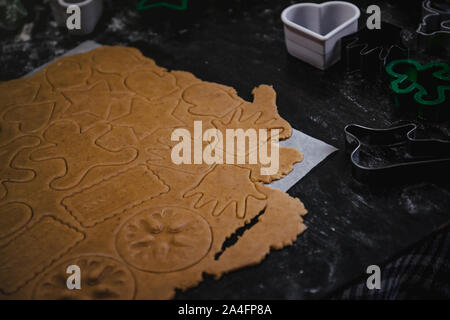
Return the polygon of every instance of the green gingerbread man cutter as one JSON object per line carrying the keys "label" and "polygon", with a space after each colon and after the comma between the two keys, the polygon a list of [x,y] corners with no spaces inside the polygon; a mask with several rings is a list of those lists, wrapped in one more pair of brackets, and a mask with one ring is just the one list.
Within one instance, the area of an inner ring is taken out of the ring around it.
{"label": "green gingerbread man cutter", "polygon": [[394,94],[394,100],[396,107],[404,109],[412,107],[417,107],[418,117],[425,120],[437,121],[442,120],[450,114],[450,67],[447,63],[441,62],[433,62],[423,65],[414,60],[408,59],[402,59],[393,61],[387,65],[386,70],[391,78],[390,87]]}

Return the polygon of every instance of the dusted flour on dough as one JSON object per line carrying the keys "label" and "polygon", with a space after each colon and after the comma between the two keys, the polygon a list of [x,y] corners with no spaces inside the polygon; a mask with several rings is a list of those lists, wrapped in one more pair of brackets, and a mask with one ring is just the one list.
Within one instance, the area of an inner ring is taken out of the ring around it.
{"label": "dusted flour on dough", "polygon": [[[176,287],[183,290],[201,283],[203,272],[219,277],[224,273],[261,262],[270,251],[292,244],[305,228],[302,217],[307,212],[299,200],[264,185],[290,172],[294,163],[302,160],[302,155],[294,149],[281,148],[279,171],[271,176],[260,175],[260,165],[204,164],[174,164],[171,160],[171,133],[176,127],[192,130],[194,121],[202,121],[203,128],[279,129],[281,140],[291,136],[291,126],[277,113],[275,92],[270,86],[262,85],[253,90],[253,103],[242,100],[233,88],[200,80],[190,73],[182,71],[168,71],[133,48],[104,46],[89,52],[59,59],[31,77],[0,83],[0,298],[49,299],[166,299],[174,297]],[[69,291],[66,287],[66,267],[73,264],[81,268],[82,289]],[[258,221],[230,247],[223,248],[224,241],[256,216]]]}

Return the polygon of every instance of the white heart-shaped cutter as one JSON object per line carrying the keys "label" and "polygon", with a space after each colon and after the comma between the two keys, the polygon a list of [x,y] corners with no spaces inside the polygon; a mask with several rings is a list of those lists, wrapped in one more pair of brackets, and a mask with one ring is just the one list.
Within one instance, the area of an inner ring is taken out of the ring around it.
{"label": "white heart-shaped cutter", "polygon": [[282,12],[281,18],[284,24],[285,36],[286,44],[288,52],[292,55],[321,69],[325,69],[335,63],[340,59],[340,39],[349,34],[356,32],[358,28],[358,19],[360,15],[360,11],[358,7],[351,3],[342,1],[330,1],[321,4],[309,3],[302,3],[291,5]]}

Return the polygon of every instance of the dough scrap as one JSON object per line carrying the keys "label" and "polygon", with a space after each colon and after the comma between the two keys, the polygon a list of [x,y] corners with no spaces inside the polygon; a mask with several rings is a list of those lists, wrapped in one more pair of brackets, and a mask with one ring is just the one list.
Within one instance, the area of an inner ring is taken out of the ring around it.
{"label": "dough scrap", "polygon": [[[253,89],[253,102],[245,101],[231,87],[198,79],[189,72],[164,69],[134,48],[104,46],[89,52],[59,59],[30,77],[0,83],[0,199],[0,299],[169,299],[174,297],[176,289],[185,290],[198,284],[206,273],[220,278],[224,273],[261,262],[271,249],[279,249],[292,244],[306,228],[302,218],[307,212],[300,200],[263,184],[279,179],[291,171],[293,164],[302,160],[303,155],[294,149],[280,147],[280,163],[278,172],[269,176],[260,175],[261,164],[173,164],[170,155],[175,143],[170,140],[170,133],[176,128],[185,128],[192,132],[194,121],[202,121],[204,131],[210,128],[279,129],[280,140],[291,136],[291,125],[277,113],[275,89],[265,84]],[[82,290],[67,290],[66,284],[68,265],[77,265],[81,268]],[[233,245],[225,245],[228,239],[251,222],[252,226],[244,231]]]}

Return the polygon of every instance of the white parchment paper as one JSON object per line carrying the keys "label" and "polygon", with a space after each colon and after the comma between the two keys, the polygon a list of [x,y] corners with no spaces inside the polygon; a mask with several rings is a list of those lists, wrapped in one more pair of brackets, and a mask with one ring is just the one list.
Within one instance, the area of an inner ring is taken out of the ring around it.
{"label": "white parchment paper", "polygon": [[283,178],[279,180],[272,182],[269,186],[285,191],[289,189],[308,173],[313,168],[338,149],[322,141],[312,137],[298,130],[292,129],[292,135],[290,138],[279,143],[281,147],[290,147],[299,150],[304,156],[302,162],[295,164],[293,171]]}

